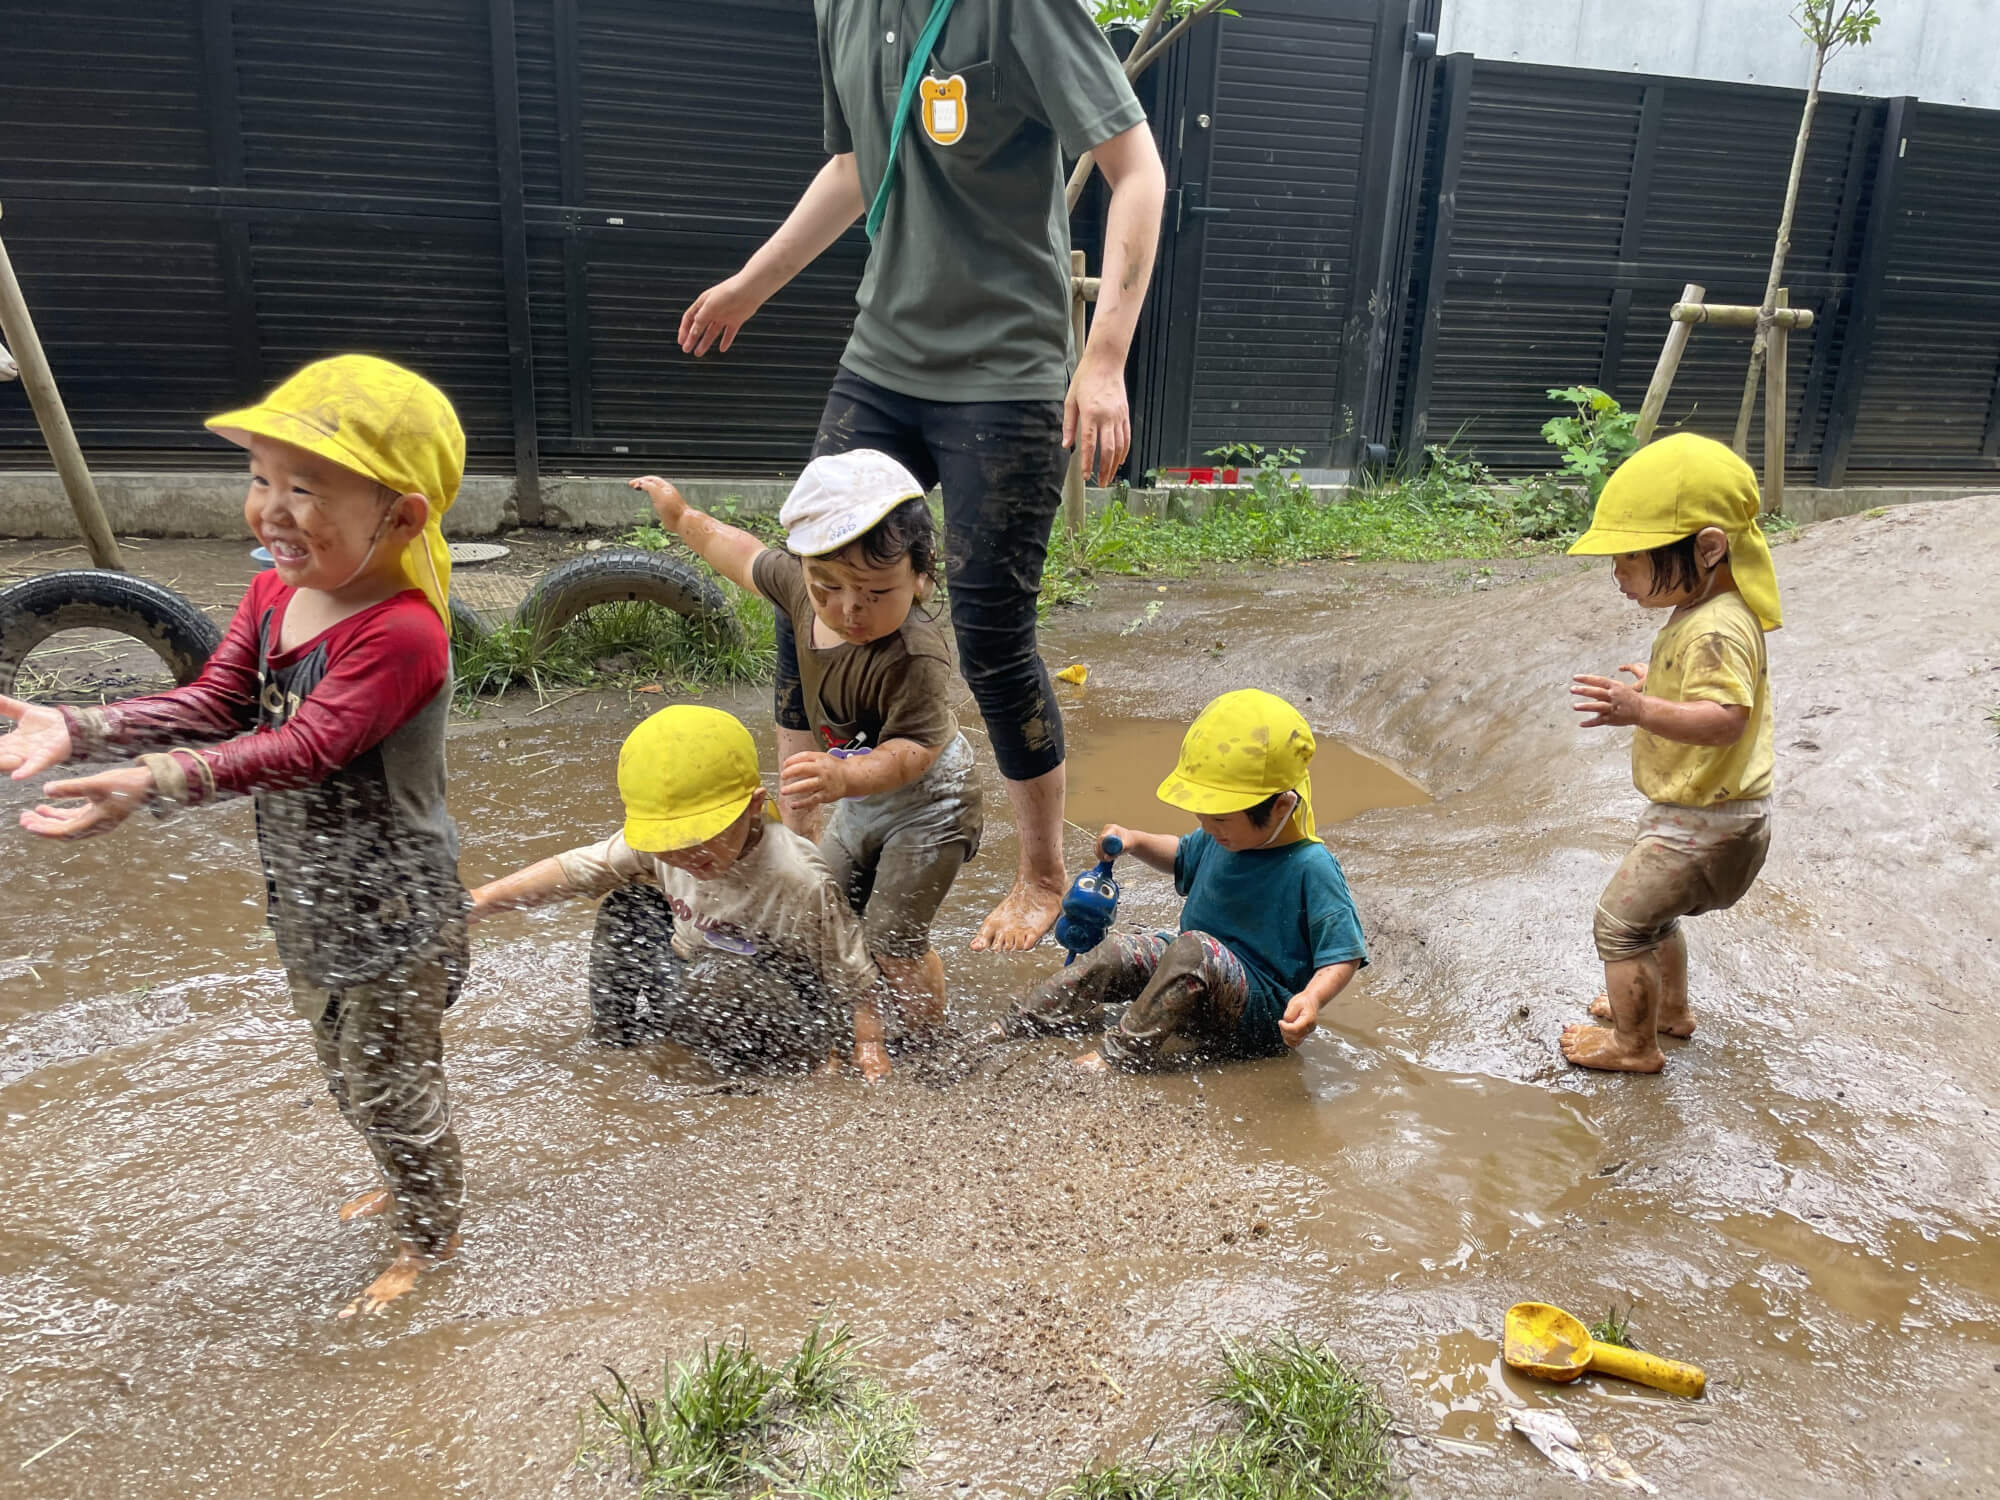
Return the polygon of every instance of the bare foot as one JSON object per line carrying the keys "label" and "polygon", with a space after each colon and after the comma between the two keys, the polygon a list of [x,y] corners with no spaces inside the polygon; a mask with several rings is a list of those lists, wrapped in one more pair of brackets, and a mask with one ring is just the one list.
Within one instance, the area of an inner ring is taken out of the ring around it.
{"label": "bare foot", "polygon": [[337,1213],[340,1223],[351,1223],[379,1216],[393,1208],[395,1200],[391,1191],[386,1187],[379,1187],[363,1193],[344,1204]]}
{"label": "bare foot", "polygon": [[1099,1052],[1093,1051],[1081,1055],[1073,1060],[1073,1066],[1083,1071],[1101,1074],[1109,1073],[1109,1065]]}
{"label": "bare foot", "polygon": [[459,1236],[454,1235],[436,1256],[428,1256],[404,1244],[395,1259],[361,1295],[351,1301],[337,1316],[343,1320],[378,1315],[389,1305],[412,1290],[421,1276],[452,1257],[459,1246]]}
{"label": "bare foot", "polygon": [[878,1083],[887,1078],[892,1070],[889,1057],[882,1043],[873,1041],[858,1043],[854,1051],[853,1062],[869,1084]]}
{"label": "bare foot", "polygon": [[[1663,1002],[1657,1030],[1660,1034],[1682,1039],[1690,1038],[1696,1029],[1696,1021],[1685,1009],[1677,1015],[1669,1016]],[[1600,993],[1590,1004],[1589,1013],[1593,1018],[1604,1021],[1614,1020],[1608,998]]]}
{"label": "bare foot", "polygon": [[988,916],[970,945],[972,951],[1026,951],[1035,947],[1054,925],[1059,915],[1064,892],[1061,884],[1051,885],[1019,875],[1005,898]]}
{"label": "bare foot", "polygon": [[1567,1060],[1574,1065],[1600,1070],[1656,1073],[1663,1070],[1666,1058],[1654,1042],[1641,1049],[1628,1050],[1613,1030],[1603,1027],[1572,1025],[1564,1028],[1560,1042],[1561,1051]]}

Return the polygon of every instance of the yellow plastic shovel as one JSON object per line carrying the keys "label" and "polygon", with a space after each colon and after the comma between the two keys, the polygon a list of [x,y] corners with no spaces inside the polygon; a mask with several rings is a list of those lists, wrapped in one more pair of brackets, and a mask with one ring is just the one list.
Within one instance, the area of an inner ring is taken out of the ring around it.
{"label": "yellow plastic shovel", "polygon": [[1705,1390],[1706,1374],[1698,1367],[1629,1348],[1594,1341],[1581,1321],[1561,1309],[1542,1303],[1524,1302],[1511,1307],[1506,1318],[1504,1356],[1507,1364],[1542,1379],[1562,1383],[1575,1381],[1588,1371],[1622,1378],[1675,1394],[1698,1399]]}

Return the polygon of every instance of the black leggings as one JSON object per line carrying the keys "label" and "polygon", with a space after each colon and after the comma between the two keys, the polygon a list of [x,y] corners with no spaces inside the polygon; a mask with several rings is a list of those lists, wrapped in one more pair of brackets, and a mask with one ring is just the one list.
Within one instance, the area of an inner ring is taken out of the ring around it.
{"label": "black leggings", "polygon": [[[866,447],[886,452],[906,466],[923,486],[942,484],[945,522],[944,555],[950,610],[961,670],[984,719],[996,763],[1006,779],[1030,780],[1061,766],[1065,752],[1060,710],[1036,645],[1037,604],[1052,523],[1059,508],[1067,454],[1061,446],[1063,407],[1056,401],[940,402],[908,397],[874,384],[842,368],[832,386],[814,446],[814,457]],[[810,730],[800,692],[795,639],[788,619],[778,612],[775,715],[781,728]]]}

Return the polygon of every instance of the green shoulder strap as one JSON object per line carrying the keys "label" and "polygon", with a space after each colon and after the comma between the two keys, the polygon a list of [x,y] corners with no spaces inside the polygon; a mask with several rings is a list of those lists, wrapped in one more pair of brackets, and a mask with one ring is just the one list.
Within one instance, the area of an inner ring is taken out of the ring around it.
{"label": "green shoulder strap", "polygon": [[955,0],[934,0],[933,9],[912,50],[895,111],[884,172],[866,216],[865,231],[870,241],[874,239],[884,215],[898,172],[899,152],[913,100],[933,49]]}

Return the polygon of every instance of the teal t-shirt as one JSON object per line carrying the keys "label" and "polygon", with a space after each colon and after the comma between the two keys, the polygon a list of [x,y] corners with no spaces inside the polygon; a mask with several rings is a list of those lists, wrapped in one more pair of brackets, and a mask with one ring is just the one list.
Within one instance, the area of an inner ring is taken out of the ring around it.
{"label": "teal t-shirt", "polygon": [[1200,931],[1218,940],[1241,961],[1250,979],[1250,996],[1238,1035],[1266,1047],[1283,1045],[1276,1026],[1292,996],[1302,990],[1318,969],[1348,961],[1368,962],[1358,916],[1340,864],[1324,844],[1304,841],[1268,850],[1237,852],[1224,851],[1205,831],[1181,836],[1173,869],[1176,891],[1185,898],[1180,927],[1182,932]]}

